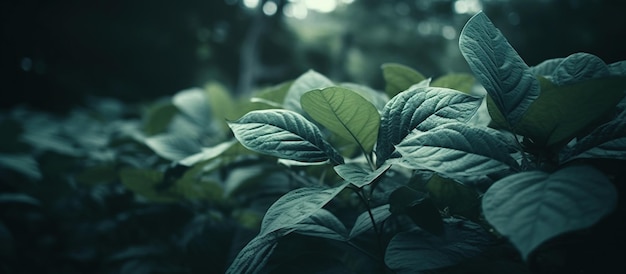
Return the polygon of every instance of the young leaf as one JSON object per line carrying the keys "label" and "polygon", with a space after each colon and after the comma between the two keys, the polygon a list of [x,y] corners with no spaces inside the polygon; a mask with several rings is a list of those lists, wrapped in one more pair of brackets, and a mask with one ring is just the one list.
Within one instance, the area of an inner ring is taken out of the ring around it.
{"label": "young leaf", "polygon": [[508,238],[522,254],[523,258],[527,259],[533,250],[546,241],[560,234],[590,227],[613,210],[617,203],[617,191],[607,177],[600,171],[590,166],[583,165],[566,167],[551,174],[540,171],[531,171],[519,173],[504,178],[493,184],[484,195],[482,203],[485,216],[488,222],[495,227],[497,231]]}
{"label": "young leaf", "polygon": [[530,106],[514,130],[519,134],[529,137],[536,143],[548,146],[566,141],[578,134],[581,130],[596,122],[612,110],[625,95],[626,85],[626,77],[610,77],[589,80],[569,85],[557,86],[544,78],[540,78],[542,86],[541,95]]}
{"label": "young leaf", "polygon": [[470,19],[462,30],[459,40],[460,50],[474,74],[485,88],[499,110],[504,116],[509,125],[516,125],[532,102],[539,96],[540,86],[532,72],[502,34],[482,11]]}
{"label": "young leaf", "polygon": [[[370,214],[367,210],[358,216],[351,230],[348,238],[353,239],[363,233],[373,228],[371,219]],[[374,221],[377,225],[379,224],[391,216],[391,212],[389,210],[389,204],[387,204],[371,209],[371,213],[373,217]]]}
{"label": "young leaf", "polygon": [[491,173],[509,169],[517,169],[519,164],[509,155],[510,147],[500,139],[497,131],[469,126],[461,123],[450,123],[425,132],[414,132],[397,145],[396,148],[402,157],[398,162],[412,169],[425,169],[433,171],[453,179],[486,175]]}
{"label": "young leaf", "polygon": [[212,112],[205,90],[198,88],[191,88],[178,92],[172,99],[172,103],[183,113],[199,126],[207,126],[211,124],[213,119]]}
{"label": "young leaf", "polygon": [[432,87],[439,87],[452,89],[460,91],[466,93],[470,93],[474,85],[475,79],[472,75],[464,73],[455,73],[453,74],[448,74],[440,77],[433,81],[431,84]]}
{"label": "young leaf", "polygon": [[168,160],[177,161],[181,160],[201,152],[202,150],[200,143],[189,137],[176,134],[169,134],[165,133],[149,137],[145,139],[145,144],[153,150],[158,155]]}
{"label": "young leaf", "polygon": [[327,88],[327,87],[334,86],[333,82],[321,74],[313,70],[310,70],[305,73],[296,79],[290,87],[284,100],[283,105],[285,109],[294,111],[301,114],[305,114],[304,113],[301,106],[301,98],[303,94],[312,90]]}
{"label": "young leaf", "polygon": [[384,165],[380,167],[374,171],[369,171],[359,165],[355,164],[342,164],[334,167],[334,169],[340,177],[349,182],[353,185],[359,188],[370,184],[375,181],[387,171],[391,166],[390,164]]}
{"label": "young leaf", "polygon": [[348,89],[340,87],[332,87],[319,90],[315,90],[305,93],[301,98],[301,106],[312,118],[334,133],[345,139],[354,141],[361,149],[365,154],[369,154],[373,149],[376,139],[380,123],[380,116],[376,108],[369,102],[361,96],[354,92]]}
{"label": "young leaf", "polygon": [[291,191],[280,198],[268,209],[263,219],[261,226],[260,235],[267,234],[285,228],[290,228],[314,214],[346,187],[348,183],[346,182],[332,188],[324,188],[310,187],[302,188]]}
{"label": "young leaf", "polygon": [[348,238],[348,232],[344,225],[337,217],[327,210],[323,209],[320,209],[308,218],[292,227],[295,228],[296,233],[304,235],[329,239],[340,241],[346,241]]}
{"label": "young leaf", "polygon": [[393,63],[387,63],[382,65],[383,76],[386,83],[385,90],[390,99],[399,93],[410,88],[411,86],[420,82],[426,79],[422,74],[407,66],[399,64]]}
{"label": "young leaf", "polygon": [[567,57],[557,66],[552,74],[551,80],[557,85],[559,86],[577,83],[586,80],[610,76],[611,74],[607,65],[598,57],[594,55],[586,53],[576,53]]}
{"label": "young leaf", "polygon": [[274,109],[272,110],[263,110],[251,111],[236,121],[228,123],[236,138],[240,141],[242,145],[251,150],[277,157],[296,161],[313,163],[318,162],[323,162],[329,160],[340,164],[344,162],[342,156],[323,139],[322,134],[317,126],[309,121],[301,115],[295,112],[287,110]]}
{"label": "young leaf", "polygon": [[418,229],[411,231],[398,233],[392,239],[387,247],[385,255],[385,264],[396,273],[420,273],[422,271],[452,266],[479,255],[491,244],[491,239],[488,233],[480,226],[472,222],[456,219],[447,219],[445,222],[445,233],[439,236]]}
{"label": "young leaf", "polygon": [[450,89],[433,87],[420,87],[400,93],[389,101],[383,110],[376,149],[377,160],[379,165],[391,156],[394,150],[393,146],[399,143],[413,130],[426,131],[443,124],[454,122],[466,122],[473,116],[481,104],[481,98]]}

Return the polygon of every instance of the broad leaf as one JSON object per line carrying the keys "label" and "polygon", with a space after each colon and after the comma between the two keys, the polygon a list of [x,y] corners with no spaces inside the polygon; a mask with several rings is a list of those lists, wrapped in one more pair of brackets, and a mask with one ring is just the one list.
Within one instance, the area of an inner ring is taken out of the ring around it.
{"label": "broad leaf", "polygon": [[294,111],[299,113],[304,115],[304,113],[300,104],[300,100],[303,94],[310,91],[330,87],[335,85],[333,82],[321,74],[313,70],[310,70],[305,73],[296,79],[291,85],[288,90],[284,100],[283,105],[285,109]]}
{"label": "broad leaf", "polygon": [[279,239],[293,231],[295,229],[282,229],[272,233],[259,235],[252,239],[239,253],[227,270],[225,274],[253,274],[258,273],[262,270],[276,246]]}
{"label": "broad leaf", "polygon": [[500,180],[493,184],[484,195],[482,203],[485,216],[488,222],[495,227],[498,232],[507,237],[517,248],[525,259],[539,246],[547,240],[564,233],[586,228],[593,225],[613,210],[617,203],[617,191],[607,177],[600,171],[590,166],[570,166],[557,171],[552,174],[540,171],[532,171],[519,173]]}
{"label": "broad leaf", "polygon": [[234,122],[230,122],[229,125],[235,136],[241,143],[242,145],[251,150],[277,157],[302,162],[307,162],[312,163],[330,160],[336,163],[343,163],[343,159],[341,155],[325,141],[318,127],[296,112],[285,110],[274,109],[272,110],[261,110],[249,112],[241,118]]}
{"label": "broad leaf", "polygon": [[399,143],[413,130],[426,131],[443,124],[454,122],[466,122],[474,115],[481,104],[481,98],[450,89],[433,87],[420,87],[400,93],[389,101],[383,110],[376,149],[377,161],[379,165],[391,156],[394,150],[393,146]]}
{"label": "broad leaf", "polygon": [[199,126],[207,126],[211,124],[213,117],[211,108],[205,90],[198,88],[192,88],[178,92],[172,99],[172,103],[183,113]]}
{"label": "broad leaf", "polygon": [[520,122],[514,129],[516,133],[532,138],[535,143],[548,146],[567,141],[576,135],[582,130],[606,115],[613,110],[620,100],[624,97],[626,88],[626,77],[609,77],[589,80],[570,85],[556,86],[546,79],[541,77],[542,88],[541,95],[530,106]]}
{"label": "broad leaf", "polygon": [[297,224],[291,227],[295,228],[295,232],[304,235],[329,239],[340,241],[346,241],[348,238],[348,231],[344,225],[337,217],[327,210],[323,209],[320,209],[308,218]]}
{"label": "broad leaf", "polygon": [[460,91],[468,94],[471,92],[475,82],[475,78],[472,75],[464,73],[455,73],[453,74],[448,74],[440,77],[434,80],[431,84],[432,87],[439,87],[452,89]]}
{"label": "broad leaf", "polygon": [[280,198],[267,210],[261,225],[260,235],[267,234],[285,228],[290,228],[314,214],[346,187],[347,183],[343,183],[333,188],[324,188],[310,187],[302,188],[291,191]]}
{"label": "broad leaf", "polygon": [[559,86],[577,83],[583,81],[598,78],[610,76],[611,74],[607,65],[598,57],[594,55],[586,53],[575,53],[565,58],[555,69],[550,80]]}
{"label": "broad leaf", "polygon": [[504,116],[509,125],[515,126],[519,121],[530,105],[539,95],[540,87],[533,73],[505,38],[484,13],[480,12],[468,21],[460,34],[459,43],[460,49],[474,74],[485,88],[499,110]]}
{"label": "broad leaf", "polygon": [[445,222],[445,232],[441,237],[418,229],[406,232],[401,232],[394,236],[387,247],[385,255],[385,264],[396,273],[420,273],[421,271],[435,269],[455,265],[473,257],[480,255],[491,243],[490,235],[480,226],[474,223],[457,219],[447,219]]}
{"label": "broad leaf", "polygon": [[331,87],[320,90],[316,90],[305,93],[301,99],[302,108],[315,120],[334,133],[347,140],[351,140],[357,144],[365,154],[370,154],[376,141],[380,120],[380,116],[376,108],[368,101],[353,91],[340,87]]}
{"label": "broad leaf", "polygon": [[427,132],[414,132],[395,147],[402,156],[398,162],[412,169],[427,169],[441,174],[448,178],[459,179],[465,177],[483,176],[491,173],[509,169],[517,170],[518,164],[510,155],[510,146],[503,142],[496,131],[486,128],[471,127],[460,123],[452,123],[438,127]]}
{"label": "broad leaf", "polygon": [[578,141],[573,145],[562,150],[559,156],[559,158],[562,163],[576,159],[583,158],[592,158],[613,159],[626,160],[626,118],[618,117],[610,122],[602,125],[597,128],[588,135]]}
{"label": "broad leaf", "polygon": [[199,142],[190,137],[181,135],[164,133],[152,136],[145,139],[145,144],[153,150],[158,155],[166,159],[174,161],[178,161],[201,152],[202,151],[202,147]]}
{"label": "broad leaf", "polygon": [[538,76],[550,77],[565,58],[553,58],[555,59],[551,59],[545,60],[535,66],[533,66],[529,68],[532,73]]}
{"label": "broad leaf", "polygon": [[223,153],[232,147],[237,141],[231,141],[223,142],[214,146],[210,147],[202,147],[201,152],[191,155],[180,160],[179,163],[186,166],[191,166],[199,162],[209,160],[215,158]]}
{"label": "broad leaf", "polygon": [[407,66],[399,64],[393,63],[387,63],[382,65],[383,76],[386,83],[385,90],[390,99],[399,93],[408,89],[415,84],[419,83],[426,79],[422,74],[411,68]]}
{"label": "broad leaf", "polygon": [[387,204],[371,209],[371,217],[370,212],[366,211],[360,214],[357,218],[351,230],[349,235],[349,239],[353,239],[363,233],[373,229],[372,218],[377,226],[391,216],[391,212],[389,210],[389,205]]}
{"label": "broad leaf", "polygon": [[344,164],[335,166],[334,165],[334,169],[340,177],[349,182],[356,187],[361,188],[374,182],[388,170],[391,166],[390,164],[384,165],[380,167],[374,171],[370,171],[366,170],[363,166],[356,164]]}

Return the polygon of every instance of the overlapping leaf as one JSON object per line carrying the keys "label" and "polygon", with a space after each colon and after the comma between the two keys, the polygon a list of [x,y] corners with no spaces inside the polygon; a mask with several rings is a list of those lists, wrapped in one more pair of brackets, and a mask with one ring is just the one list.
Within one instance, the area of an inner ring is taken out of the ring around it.
{"label": "overlapping leaf", "polygon": [[342,164],[334,167],[334,169],[338,175],[355,186],[359,188],[370,184],[375,181],[387,171],[392,166],[389,164],[384,165],[373,171],[369,171],[364,168],[360,165],[356,164]]}
{"label": "overlapping leaf", "polygon": [[383,110],[376,149],[377,161],[379,165],[391,156],[394,150],[393,146],[399,143],[413,130],[426,131],[443,124],[454,122],[464,122],[470,119],[481,105],[481,98],[450,89],[433,87],[420,87],[400,93],[389,101]]}
{"label": "overlapping leaf", "polygon": [[375,144],[380,123],[380,116],[376,108],[368,101],[356,93],[348,89],[340,87],[330,87],[320,90],[314,90],[306,93],[302,96],[301,101],[302,108],[315,120],[334,133],[345,139],[351,140],[359,146],[365,154],[371,153]]}
{"label": "overlapping leaf", "polygon": [[422,74],[411,68],[404,65],[393,63],[388,63],[382,65],[383,74],[386,84],[385,90],[389,97],[392,98],[399,93],[406,90],[410,87],[426,79]]}
{"label": "overlapping leaf", "polygon": [[240,141],[242,145],[251,150],[281,158],[302,162],[315,163],[330,160],[335,163],[343,163],[343,159],[341,155],[324,140],[319,128],[305,118],[301,115],[292,111],[275,109],[273,110],[263,110],[253,111],[248,113],[238,120],[229,124],[236,138]]}
{"label": "overlapping leaf", "polygon": [[459,43],[460,49],[474,74],[485,88],[497,108],[504,116],[508,124],[513,126],[517,124],[530,105],[539,95],[540,87],[533,73],[505,38],[484,13],[480,12],[471,18],[467,23],[460,34]]}
{"label": "overlapping leaf", "polygon": [[395,147],[402,156],[398,161],[402,164],[414,169],[425,169],[433,171],[454,179],[478,176],[509,169],[517,170],[518,164],[510,155],[510,146],[503,141],[496,131],[485,128],[472,127],[459,123],[450,123],[425,132],[414,132]]}
{"label": "overlapping leaf", "polygon": [[304,115],[304,113],[300,104],[300,100],[303,94],[312,90],[321,89],[329,87],[334,86],[334,83],[323,75],[313,70],[309,70],[294,81],[289,88],[286,95],[284,99],[283,106],[285,109],[294,111],[299,113]]}
{"label": "overlapping leaf", "polygon": [[611,212],[617,203],[617,191],[607,177],[601,171],[589,166],[570,166],[551,174],[540,171],[533,171],[518,173],[500,180],[492,185],[484,195],[482,203],[485,216],[488,222],[492,225],[503,235],[508,237],[526,259],[533,250],[546,241],[561,234],[589,227]]}

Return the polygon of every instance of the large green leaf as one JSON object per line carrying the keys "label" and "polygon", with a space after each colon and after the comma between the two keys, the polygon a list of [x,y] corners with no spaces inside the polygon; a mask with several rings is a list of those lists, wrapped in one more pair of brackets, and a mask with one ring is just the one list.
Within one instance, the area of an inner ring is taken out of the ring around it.
{"label": "large green leaf", "polygon": [[361,188],[374,182],[388,170],[391,166],[390,164],[384,165],[373,171],[367,169],[360,165],[351,163],[352,164],[344,164],[335,166],[334,169],[340,177],[349,182],[356,187]]}
{"label": "large green leaf", "polygon": [[551,81],[560,86],[565,85],[572,84],[586,80],[610,76],[611,74],[607,65],[597,56],[587,53],[575,53],[563,59],[555,69],[551,75]]}
{"label": "large green leaf", "polygon": [[451,74],[447,74],[436,79],[432,82],[430,86],[435,87],[439,87],[448,88],[460,91],[466,93],[470,93],[475,82],[475,78],[471,74],[463,73],[455,73]]}
{"label": "large green leaf", "polygon": [[459,43],[460,49],[474,74],[485,88],[499,110],[503,114],[508,124],[515,126],[519,121],[530,105],[539,95],[540,87],[533,73],[505,38],[484,13],[480,12],[468,21],[460,34]]}
{"label": "large green leaf", "polygon": [[198,88],[191,88],[179,92],[172,97],[172,102],[178,109],[195,123],[201,126],[207,126],[211,124],[213,119],[211,106],[205,90]]}
{"label": "large green leaf", "polygon": [[541,95],[530,106],[520,122],[514,129],[516,133],[532,138],[535,143],[548,146],[566,141],[578,134],[579,132],[606,115],[613,110],[625,93],[626,87],[626,77],[611,77],[594,79],[563,86],[557,86],[544,78],[540,78],[542,86]]}
{"label": "large green leaf", "polygon": [[379,165],[391,156],[394,150],[394,145],[400,143],[412,130],[426,131],[443,124],[454,122],[466,122],[474,115],[480,106],[481,102],[481,98],[450,89],[433,87],[420,87],[414,89],[402,92],[393,98],[388,102],[383,110],[376,149],[377,161]]}
{"label": "large green leaf", "polygon": [[334,83],[323,75],[313,70],[309,70],[294,81],[289,88],[286,95],[284,99],[283,106],[285,109],[294,111],[304,115],[304,113],[302,109],[300,100],[303,94],[312,90],[327,88],[335,85]]}
{"label": "large green leaf", "polygon": [[485,216],[488,222],[495,227],[498,232],[507,237],[518,248],[525,260],[540,245],[546,241],[561,234],[590,227],[612,211],[617,203],[617,190],[602,172],[590,166],[583,165],[566,167],[551,174],[540,171],[532,171],[519,173],[500,180],[493,184],[484,195],[482,203]]}
{"label": "large green leaf", "polygon": [[371,209],[371,217],[369,211],[365,211],[358,216],[351,230],[349,235],[349,239],[353,239],[363,233],[372,229],[374,224],[372,222],[372,218],[377,226],[378,225],[385,220],[391,216],[391,212],[389,210],[389,204],[379,206]]}
{"label": "large green leaf", "polygon": [[331,188],[305,187],[291,191],[280,198],[268,209],[263,219],[261,226],[260,234],[267,234],[283,228],[289,228],[301,222],[316,212],[332,199],[349,184],[345,182],[335,187]]}
{"label": "large green leaf", "polygon": [[447,177],[455,179],[466,177],[483,176],[491,173],[509,169],[518,169],[518,164],[510,155],[510,147],[499,136],[497,131],[486,128],[471,127],[461,123],[450,123],[425,132],[414,132],[397,145],[396,148],[403,157],[397,161],[410,168],[417,169],[427,169],[441,174]]}
{"label": "large green leaf", "polygon": [[302,162],[313,163],[330,160],[336,163],[343,163],[343,159],[341,155],[324,140],[322,134],[317,126],[309,121],[301,115],[293,111],[277,109],[270,110],[260,110],[249,112],[241,118],[234,122],[230,122],[229,124],[236,138],[240,141],[242,145],[251,150],[281,158]]}
{"label": "large green leaf", "polygon": [[227,270],[225,274],[253,274],[260,273],[267,262],[270,256],[276,247],[278,240],[282,237],[293,231],[295,229],[283,229],[271,233],[255,236],[238,254]]}
{"label": "large green leaf", "polygon": [[394,236],[387,247],[385,258],[385,264],[396,273],[421,273],[421,271],[435,269],[455,265],[469,259],[479,255],[490,245],[492,241],[488,233],[479,225],[471,222],[458,219],[447,219],[445,222],[445,232],[440,237],[419,229],[406,232],[400,232]]}
{"label": "large green leaf", "polygon": [[153,150],[158,155],[166,159],[174,161],[178,161],[202,152],[202,147],[199,142],[189,137],[171,133],[164,133],[152,136],[145,139],[145,144]]}
{"label": "large green leaf", "polygon": [[376,108],[371,103],[355,92],[345,88],[339,87],[331,87],[320,90],[315,90],[305,93],[301,98],[301,103],[302,107],[312,118],[331,131],[345,139],[350,140],[358,144],[362,151],[367,154],[371,153],[375,144],[380,123],[380,116]]}
{"label": "large green leaf", "polygon": [[408,89],[413,85],[418,83],[426,79],[422,74],[415,70],[407,66],[399,64],[393,63],[387,63],[382,65],[383,76],[386,83],[385,90],[390,99],[399,93]]}

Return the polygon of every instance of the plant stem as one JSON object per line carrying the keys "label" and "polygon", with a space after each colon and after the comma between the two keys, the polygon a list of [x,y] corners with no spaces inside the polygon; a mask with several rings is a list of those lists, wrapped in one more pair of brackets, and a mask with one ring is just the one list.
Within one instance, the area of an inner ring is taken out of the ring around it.
{"label": "plant stem", "polygon": [[367,211],[375,233],[377,238],[377,241],[379,246],[381,257],[385,258],[384,257],[384,249],[380,232],[376,224],[370,205],[369,200],[361,193],[360,189],[351,188],[365,205],[367,209]]}

